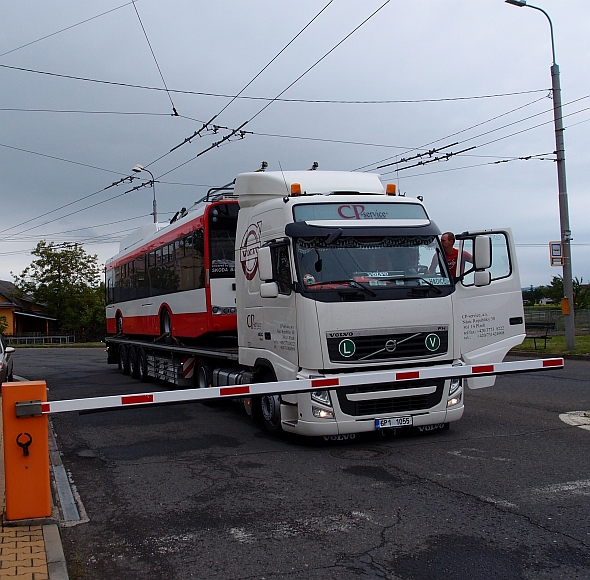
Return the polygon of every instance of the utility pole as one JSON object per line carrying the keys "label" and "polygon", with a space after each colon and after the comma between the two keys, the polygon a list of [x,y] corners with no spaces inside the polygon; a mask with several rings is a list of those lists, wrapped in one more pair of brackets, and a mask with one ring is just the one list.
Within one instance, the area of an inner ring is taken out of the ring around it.
{"label": "utility pole", "polygon": [[564,135],[560,79],[560,70],[555,58],[555,49],[553,27],[551,19],[546,11],[541,8],[527,4],[526,0],[505,0],[505,2],[519,7],[528,7],[542,12],[546,17],[550,26],[552,54],[552,64],[551,69],[555,135],[557,163],[558,191],[560,226],[560,237],[563,250],[563,276],[564,296],[562,300],[562,311],[565,321],[566,343],[566,350],[575,350],[575,334],[573,292],[573,284],[570,242],[572,238],[569,222],[569,215],[566,176]]}

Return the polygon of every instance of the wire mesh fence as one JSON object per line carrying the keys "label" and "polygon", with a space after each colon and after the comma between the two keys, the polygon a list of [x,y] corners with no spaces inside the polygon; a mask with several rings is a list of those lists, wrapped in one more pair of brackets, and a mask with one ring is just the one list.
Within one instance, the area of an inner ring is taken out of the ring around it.
{"label": "wire mesh fence", "polygon": [[[565,332],[565,325],[564,316],[560,310],[548,309],[543,309],[525,308],[525,325],[532,322],[537,323],[555,323],[555,331],[560,332]],[[590,309],[581,309],[574,312],[574,321],[576,332],[588,332],[590,328]]]}

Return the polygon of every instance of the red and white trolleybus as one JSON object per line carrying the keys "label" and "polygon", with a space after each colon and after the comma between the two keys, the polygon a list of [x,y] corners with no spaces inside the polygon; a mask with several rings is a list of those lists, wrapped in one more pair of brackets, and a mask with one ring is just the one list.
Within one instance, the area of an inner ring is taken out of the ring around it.
{"label": "red and white trolleybus", "polygon": [[169,225],[151,224],[139,229],[121,242],[119,253],[106,262],[105,271],[107,333],[113,335],[156,337],[166,334],[179,338],[194,339],[209,333],[236,332],[235,263],[234,251],[238,209],[238,201],[230,192],[212,192],[196,204],[182,217]]}

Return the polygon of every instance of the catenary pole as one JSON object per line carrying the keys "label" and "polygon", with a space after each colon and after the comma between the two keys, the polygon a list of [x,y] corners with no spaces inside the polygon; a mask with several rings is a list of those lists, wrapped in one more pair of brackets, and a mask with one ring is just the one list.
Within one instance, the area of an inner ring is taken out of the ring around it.
{"label": "catenary pole", "polygon": [[546,11],[539,7],[527,4],[526,0],[504,0],[508,3],[520,7],[528,7],[539,11],[544,14],[550,24],[552,55],[551,75],[552,79],[552,96],[553,102],[557,165],[559,213],[560,221],[560,237],[563,250],[563,277],[564,297],[562,301],[562,310],[564,314],[566,338],[566,350],[575,350],[575,334],[572,267],[571,254],[571,243],[572,237],[569,222],[569,214],[567,190],[566,175],[564,134],[560,79],[560,70],[555,58],[555,49],[553,25],[550,17]]}

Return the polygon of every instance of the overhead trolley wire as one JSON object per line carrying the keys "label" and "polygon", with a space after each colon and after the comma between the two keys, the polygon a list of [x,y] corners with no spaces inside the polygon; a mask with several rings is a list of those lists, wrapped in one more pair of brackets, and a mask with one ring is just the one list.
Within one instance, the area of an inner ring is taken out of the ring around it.
{"label": "overhead trolley wire", "polygon": [[[156,160],[147,165],[152,165],[174,151],[187,143],[190,143],[194,138],[203,136],[202,133],[205,130],[213,131],[214,135],[221,128],[232,131],[227,127],[222,127],[217,125],[211,126],[211,123],[218,117],[252,84],[279,56],[328,8],[328,6],[335,0],[330,0],[299,32],[271,59],[225,106],[208,121],[200,121],[183,116],[184,118],[196,121],[202,123],[202,127],[191,135],[183,140],[183,142],[170,149],[169,152],[161,156]],[[218,147],[224,140],[213,145]]]}
{"label": "overhead trolley wire", "polygon": [[53,113],[80,114],[126,115],[164,116],[167,117],[172,116],[168,113],[138,112],[114,111],[100,111],[78,110],[45,109],[36,109],[14,108],[0,108],[0,111],[15,112],[30,112]]}
{"label": "overhead trolley wire", "polygon": [[[219,98],[252,100],[293,103],[328,104],[353,104],[357,105],[376,104],[402,104],[455,101],[496,98],[543,92],[546,92],[551,89],[544,88],[542,89],[460,97],[451,97],[427,99],[381,100],[361,100],[307,99],[259,97],[254,96],[229,94],[175,89],[168,89],[170,93],[215,97]],[[157,91],[166,91],[166,88],[103,80],[56,73],[21,67],[0,64],[0,68],[8,69],[55,77],[109,85]]]}
{"label": "overhead trolley wire", "polygon": [[[457,142],[456,144],[462,144],[517,124],[554,111],[552,108],[510,123],[508,123],[497,128],[479,134]],[[539,127],[554,122],[553,119],[499,138],[481,144],[474,147],[480,148],[485,146]],[[564,106],[570,105],[585,99],[590,98],[590,94],[585,96],[575,99],[564,104]],[[426,145],[432,144],[470,129],[466,129],[450,135],[442,139],[430,142]],[[590,109],[590,107],[561,116],[564,118]],[[355,170],[355,171],[376,165],[372,163]],[[394,171],[399,171],[406,168],[399,168]],[[386,165],[393,165],[397,162],[393,162]],[[495,119],[505,115],[500,115],[491,120]],[[473,128],[482,124],[481,123],[470,128]],[[420,148],[415,148],[410,151],[417,150]],[[384,160],[392,159],[394,157],[390,157]],[[539,101],[533,101],[532,104]]]}
{"label": "overhead trolley wire", "polygon": [[20,46],[0,54],[0,57],[4,56],[41,41],[56,35],[60,33],[71,29],[105,15],[113,12],[129,5],[134,2],[128,2],[126,3],[107,11],[62,29]]}
{"label": "overhead trolley wire", "polygon": [[[466,128],[433,141],[429,142],[418,147],[410,148],[402,154],[404,155],[413,151],[420,150],[431,145],[458,135],[508,115],[524,108],[532,105],[545,99],[547,97],[544,96],[501,114]],[[388,157],[352,170],[354,171],[359,171],[361,170],[394,158],[395,156],[391,157]]]}
{"label": "overhead trolley wire", "polygon": [[117,172],[103,168],[87,164],[66,159],[25,149],[21,148],[0,143],[0,147],[4,147],[10,149],[35,155],[52,159],[81,166],[111,173],[119,174],[121,173]]}
{"label": "overhead trolley wire", "polygon": [[[291,83],[273,99],[269,102],[247,121],[228,135],[224,137],[221,141],[217,142],[187,161],[160,175],[157,179],[166,175],[174,171],[180,167],[195,159],[206,152],[228,140],[237,133],[248,123],[259,115],[283,94],[322,61],[338,47],[389,3],[392,0],[387,0],[384,3],[333,47]],[[97,203],[75,211],[65,215],[21,231],[17,234],[24,233],[30,230],[76,214],[106,202],[125,195],[131,191],[132,190],[116,195]],[[56,209],[49,213],[53,212],[88,198],[101,192],[115,184],[88,195],[81,199]],[[4,233],[31,221],[39,218],[37,217],[10,228],[0,233]],[[125,178],[119,181],[123,181],[127,178]],[[156,162],[154,161],[150,165]]]}
{"label": "overhead trolley wire", "polygon": [[221,115],[235,100],[239,98],[246,89],[270,66],[293,42],[330,6],[334,0],[330,0],[283,48],[258,72],[232,99],[231,99],[212,120]]}
{"label": "overhead trolley wire", "polygon": [[[81,228],[77,228],[68,230],[64,230],[43,234],[45,236],[58,235],[95,228],[105,227],[111,225],[117,224],[144,218],[152,214],[143,214],[145,215],[136,216],[131,218],[127,218],[106,223],[102,224],[97,224],[86,226]],[[28,241],[31,239],[36,239],[39,237],[35,235],[25,236],[21,241],[13,238],[5,239],[5,241],[9,242],[24,241]]]}
{"label": "overhead trolley wire", "polygon": [[218,142],[213,144],[193,157],[159,176],[162,177],[170,173],[187,164],[212,149],[229,140],[232,136],[241,131],[244,127],[258,116],[282,95],[293,86],[302,78],[314,68],[336,49],[387,5],[392,0],[386,0],[383,4],[372,13],[349,33],[299,76],[284,89],[273,99],[264,106],[249,119]]}
{"label": "overhead trolley wire", "polygon": [[142,21],[136,5],[136,0],[132,0],[131,4],[132,3],[147,42],[159,73],[170,101],[173,111],[173,116],[178,116],[178,113],[176,109],[160,67],[154,52],[150,41],[145,28]]}
{"label": "overhead trolley wire", "polygon": [[[303,31],[308,28],[311,23],[315,21],[318,17],[334,0],[330,0],[324,7],[324,8],[317,13],[314,17],[295,37],[279,52],[247,85],[243,88],[241,92],[243,92],[267,67],[283,52],[284,52],[287,47],[299,36],[300,36]],[[44,215],[48,215],[48,213],[53,213],[82,201],[100,193],[106,189],[112,186],[108,186],[108,187],[98,191],[92,193],[78,200],[71,202],[44,214]],[[38,216],[30,219],[5,230],[1,233],[4,233],[21,226],[36,220],[42,216]],[[170,152],[168,152],[149,164],[150,165],[161,159],[166,156]],[[40,225],[34,227],[40,227],[57,220],[51,220],[50,222],[46,222]],[[231,102],[230,102],[219,112],[217,116],[227,108]],[[29,228],[23,231],[22,231],[15,235],[29,231],[35,228]],[[108,201],[120,196],[116,196],[112,197],[104,201]],[[67,217],[73,214],[68,214],[61,217]],[[89,207],[94,207],[99,204],[95,204]],[[130,192],[125,192],[123,195]],[[33,153],[32,151],[28,153]],[[78,210],[79,212],[83,210]],[[60,217],[56,219],[61,219]],[[148,41],[149,44],[149,38]],[[79,213],[75,212],[73,213]],[[135,3],[134,6],[135,8]],[[139,13],[138,16],[139,18]],[[141,18],[140,21],[141,23]],[[173,106],[174,108],[174,103]],[[102,203],[104,202],[99,202]],[[7,238],[2,238],[5,239]]]}

